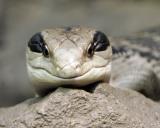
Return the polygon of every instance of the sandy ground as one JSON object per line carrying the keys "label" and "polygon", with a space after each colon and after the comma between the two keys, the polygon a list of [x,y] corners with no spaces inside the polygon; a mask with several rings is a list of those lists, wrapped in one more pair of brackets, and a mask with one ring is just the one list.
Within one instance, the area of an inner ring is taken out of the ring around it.
{"label": "sandy ground", "polygon": [[59,26],[81,25],[94,27],[105,32],[109,35],[114,36],[118,36],[129,35],[134,32],[138,31],[157,25],[159,25],[160,21],[160,3],[142,2],[127,2],[123,0],[118,2],[109,1],[103,0],[99,1],[95,0],[91,1],[82,0],[81,2],[77,0],[49,0],[41,1],[37,0],[33,1],[31,0],[25,1],[15,0],[9,1],[1,0],[0,3],[1,8],[0,11],[0,21],[1,25],[0,31],[1,35],[4,34],[2,38],[4,37],[4,42],[1,41],[0,50],[0,106],[14,104],[23,100],[29,97],[33,96],[33,91],[28,81],[27,76],[25,61],[25,49],[28,41],[31,36],[36,32],[44,29],[45,28],[53,28]]}

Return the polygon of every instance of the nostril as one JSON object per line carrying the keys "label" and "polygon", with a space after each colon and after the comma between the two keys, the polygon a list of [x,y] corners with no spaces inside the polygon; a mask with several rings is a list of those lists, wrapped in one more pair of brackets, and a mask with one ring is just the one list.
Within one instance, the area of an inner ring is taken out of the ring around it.
{"label": "nostril", "polygon": [[76,63],[73,63],[65,65],[62,69],[61,67],[61,70],[58,71],[58,73],[61,77],[66,78],[71,78],[76,77],[80,75],[81,75],[81,71],[80,64]]}
{"label": "nostril", "polygon": [[81,64],[78,62],[71,62],[73,63],[68,63],[64,65],[64,62],[62,67],[62,64],[61,66],[59,65],[60,66],[57,65],[56,69],[58,72],[61,71],[65,71],[72,70],[72,72],[78,72],[76,73],[80,72],[81,68]]}
{"label": "nostril", "polygon": [[78,74],[79,73],[81,69],[80,68],[81,65],[78,63],[74,63],[70,65],[75,69],[75,70]]}
{"label": "nostril", "polygon": [[78,63],[72,63],[71,66],[76,69],[79,68],[80,68],[80,64]]}

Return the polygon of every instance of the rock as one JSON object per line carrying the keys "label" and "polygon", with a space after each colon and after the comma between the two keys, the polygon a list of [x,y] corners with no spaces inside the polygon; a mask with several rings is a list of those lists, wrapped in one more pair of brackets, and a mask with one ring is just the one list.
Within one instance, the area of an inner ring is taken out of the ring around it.
{"label": "rock", "polygon": [[12,107],[0,109],[0,128],[53,128],[51,127],[58,128],[156,128],[160,127],[160,106],[156,103],[136,92],[132,91],[124,91],[117,89],[111,87],[106,84],[99,84],[93,93],[90,93],[79,89],[59,88],[55,91],[42,98],[36,98],[30,99],[24,102]]}

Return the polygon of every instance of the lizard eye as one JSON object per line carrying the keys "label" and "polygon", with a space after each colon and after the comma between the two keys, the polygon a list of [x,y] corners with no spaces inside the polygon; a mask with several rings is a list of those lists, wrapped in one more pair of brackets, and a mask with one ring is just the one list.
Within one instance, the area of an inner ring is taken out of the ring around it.
{"label": "lizard eye", "polygon": [[44,57],[48,57],[49,55],[49,51],[46,45],[44,45],[43,50],[42,52]]}
{"label": "lizard eye", "polygon": [[48,57],[49,53],[47,46],[45,44],[42,36],[41,33],[36,33],[36,34],[32,36],[32,37],[28,43],[28,46],[32,52],[42,53],[45,57]]}
{"label": "lizard eye", "polygon": [[99,31],[97,31],[94,35],[93,40],[88,50],[88,54],[91,56],[95,53],[93,52],[105,51],[108,47],[110,44],[110,43],[106,35],[103,33]]}

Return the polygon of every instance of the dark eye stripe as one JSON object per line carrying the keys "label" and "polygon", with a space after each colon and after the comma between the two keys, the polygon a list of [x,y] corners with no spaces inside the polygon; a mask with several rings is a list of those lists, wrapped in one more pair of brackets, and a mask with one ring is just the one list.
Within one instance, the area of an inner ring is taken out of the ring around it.
{"label": "dark eye stripe", "polygon": [[97,51],[95,52],[104,51],[108,48],[109,45],[110,47],[110,43],[106,35],[103,33],[99,31],[95,31],[97,32],[94,34],[93,40],[89,48],[88,47],[88,51],[87,51],[89,56],[93,56],[94,52]]}
{"label": "dark eye stripe", "polygon": [[103,33],[99,31],[97,31],[94,36],[93,41],[93,42],[95,46],[95,51],[102,51],[106,50],[109,45],[110,47],[110,43],[106,35]]}
{"label": "dark eye stripe", "polygon": [[32,36],[32,37],[28,43],[28,47],[29,47],[31,51],[35,52],[42,53],[44,44],[44,41],[42,36],[41,33],[36,33],[36,34]]}

